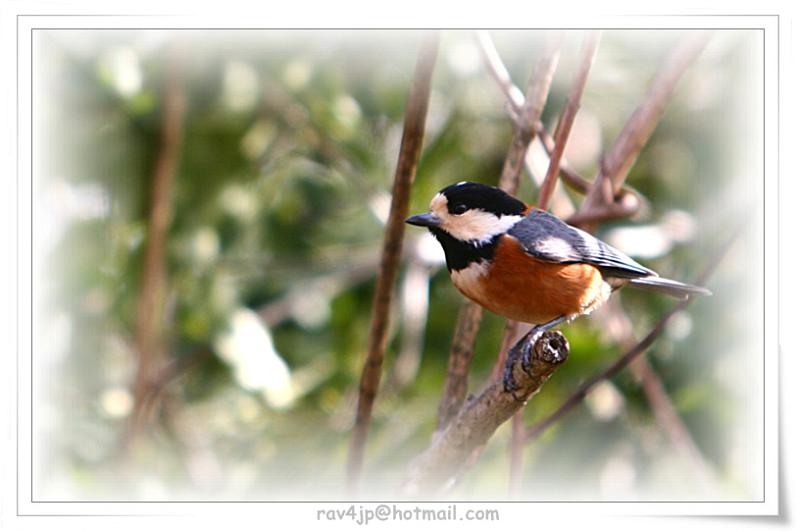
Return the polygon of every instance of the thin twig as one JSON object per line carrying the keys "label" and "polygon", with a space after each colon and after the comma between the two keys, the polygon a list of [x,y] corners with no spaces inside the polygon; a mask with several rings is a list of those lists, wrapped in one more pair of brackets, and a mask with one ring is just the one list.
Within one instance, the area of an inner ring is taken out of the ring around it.
{"label": "thin twig", "polygon": [[408,211],[410,193],[421,151],[431,88],[431,80],[437,55],[439,35],[435,33],[425,39],[421,45],[405,113],[403,136],[393,185],[391,206],[386,228],[380,269],[375,289],[366,360],[361,374],[356,418],[350,442],[347,469],[348,486],[351,491],[355,488],[361,474],[365,445],[374,401],[378,390],[387,338],[390,305],[393,297],[393,289],[400,259],[406,218]]}
{"label": "thin twig", "polygon": [[131,441],[147,420],[147,410],[152,410],[152,401],[148,400],[156,366],[162,354],[163,313],[167,279],[166,262],[166,244],[168,229],[172,218],[171,192],[177,171],[183,134],[182,122],[185,109],[185,93],[182,80],[180,51],[174,43],[169,51],[168,60],[169,65],[164,82],[164,90],[161,119],[160,145],[151,180],[150,205],[139,298],[137,302],[135,340],[138,357],[137,371],[133,385],[134,406],[125,440],[125,445]]}
{"label": "thin twig", "polygon": [[481,30],[475,33],[484,62],[506,98],[506,102],[514,116],[519,117],[520,112],[525,102],[525,98],[522,92],[512,81],[509,72],[500,58],[499,54],[492,40],[487,31]]}
{"label": "thin twig", "polygon": [[651,84],[644,98],[631,115],[609,151],[603,158],[599,172],[581,207],[581,212],[586,212],[599,206],[613,204],[615,193],[620,189],[636,159],[657,125],[672,95],[677,83],[705,46],[710,36],[709,32],[699,31],[688,36],[674,49],[661,66]]}
{"label": "thin twig", "polygon": [[[591,182],[581,176],[571,168],[568,165],[562,154],[562,158],[559,162],[559,177],[572,189],[582,194],[586,194],[591,186]],[[537,122],[537,135],[548,157],[551,157],[555,149],[555,143],[553,138],[541,122]]]}
{"label": "thin twig", "polygon": [[555,133],[555,146],[549,162],[548,170],[538,195],[537,206],[542,209],[547,209],[554,190],[556,181],[559,174],[561,160],[577,113],[580,107],[580,102],[589,72],[594,60],[600,38],[600,32],[594,31],[589,34],[582,47],[580,64],[575,76],[563,110],[560,117]]}
{"label": "thin twig", "polygon": [[526,94],[525,101],[518,114],[518,119],[507,157],[505,159],[499,182],[499,187],[508,193],[514,195],[518,186],[521,173],[524,166],[527,150],[536,133],[535,124],[540,120],[558,62],[562,37],[561,33],[555,33],[546,44],[545,49],[534,67],[529,85]]}
{"label": "thin twig", "polygon": [[[582,401],[597,383],[612,377],[649,348],[663,332],[673,316],[690,305],[694,298],[687,298],[676,305],[663,315],[656,325],[644,338],[627,351],[608,367],[585,382],[558,408],[552,413],[526,430],[526,442],[537,439],[545,430],[558,421]],[[719,248],[701,274],[697,277],[696,285],[704,285],[739,234],[739,230],[735,230],[726,243]]]}
{"label": "thin twig", "polygon": [[[662,382],[649,362],[645,352],[629,364],[629,369],[640,382],[657,422],[668,436],[675,449],[686,459],[699,481],[704,485],[708,485],[714,480],[714,475],[695,443],[685,424],[679,415]],[[630,350],[638,340],[634,337],[632,322],[620,305],[620,298],[612,298],[605,306],[604,311],[597,316],[601,323],[603,329],[615,339],[623,350]]]}
{"label": "thin twig", "polygon": [[[506,99],[507,111],[516,125],[519,118],[519,113],[525,102],[525,98],[521,91],[512,81],[507,69],[502,61],[492,40],[487,31],[476,31],[476,37],[484,62],[493,78]],[[570,168],[563,158],[560,162],[561,178],[572,188],[581,193],[586,193],[590,187],[590,181],[577,174],[574,169]],[[555,146],[553,138],[542,123],[540,119],[534,125],[535,130],[548,157],[552,156]]]}
{"label": "thin twig", "polygon": [[[493,42],[486,31],[477,31],[476,36],[486,66],[506,99],[508,113],[514,122],[518,123],[518,114],[524,103],[525,99],[518,87],[514,85],[506,68],[499,56]],[[591,181],[584,178],[568,165],[567,160],[562,156],[559,162],[559,177],[572,189],[582,194],[587,194],[592,186]],[[541,121],[537,121],[534,126],[538,138],[548,157],[552,157],[555,147],[555,142],[552,136]],[[611,212],[602,211],[598,213],[584,213],[582,218],[590,220],[603,218],[608,219],[629,215],[625,213],[621,214],[615,214]],[[636,191],[627,187],[621,187],[616,195],[619,199],[629,195],[635,196],[639,205],[647,201]],[[530,167],[526,158],[526,170],[531,173]]]}

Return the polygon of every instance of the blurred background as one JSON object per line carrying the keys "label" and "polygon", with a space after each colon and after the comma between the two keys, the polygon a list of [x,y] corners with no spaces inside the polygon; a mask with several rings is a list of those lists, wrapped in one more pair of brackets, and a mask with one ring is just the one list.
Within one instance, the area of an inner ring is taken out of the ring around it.
{"label": "blurred background", "polygon": [[[372,295],[402,129],[403,111],[422,33],[401,31],[163,31],[37,30],[34,34],[34,285],[33,356],[34,500],[342,499],[347,447],[367,337]],[[647,357],[698,450],[696,458],[711,478],[709,489],[694,480],[694,456],[683,456],[655,415],[638,377],[630,369],[599,385],[579,408],[526,448],[520,498],[538,500],[750,500],[762,498],[762,286],[760,262],[762,238],[761,36],[755,32],[718,31],[680,82],[670,105],[626,182],[649,201],[633,219],[601,224],[598,235],[665,276],[690,281],[740,219],[749,227],[708,283],[715,294],[678,315]],[[438,244],[421,230],[408,229],[381,389],[375,408],[365,461],[369,496],[392,497],[409,461],[430,443],[445,375],[448,350],[462,296],[451,285]],[[513,133],[502,94],[484,66],[473,32],[445,31],[435,72],[424,149],[412,195],[412,212],[424,211],[436,190],[461,179],[496,184]],[[604,31],[566,153],[569,164],[588,179],[644,93],[662,60],[685,36],[682,31]],[[599,311],[563,328],[571,344],[571,357],[524,410],[528,424],[552,412],[576,387],[623,352]],[[508,486],[509,426],[503,426],[451,497],[505,498]],[[544,41],[545,31],[492,31],[492,37],[515,82],[524,88]],[[584,33],[567,32],[543,121],[552,132],[574,74]],[[473,363],[470,392],[477,392],[492,371],[505,321],[486,312]],[[674,303],[665,297],[626,290],[618,297],[638,338]],[[537,178],[545,176],[547,157],[537,139],[528,158]],[[533,203],[537,189],[533,176],[525,175],[518,196]]]}

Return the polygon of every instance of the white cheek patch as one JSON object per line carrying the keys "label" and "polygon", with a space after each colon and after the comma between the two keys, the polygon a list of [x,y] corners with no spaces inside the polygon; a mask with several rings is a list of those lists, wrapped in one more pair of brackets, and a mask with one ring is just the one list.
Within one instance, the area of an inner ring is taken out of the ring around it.
{"label": "white cheek patch", "polygon": [[499,217],[479,209],[475,209],[458,216],[448,214],[443,220],[442,228],[454,237],[463,241],[470,241],[476,244],[489,242],[493,237],[506,232],[524,217],[517,215],[505,215]]}
{"label": "white cheek patch", "polygon": [[520,215],[504,215],[499,217],[493,214],[480,209],[472,209],[460,215],[455,215],[448,212],[448,200],[446,196],[438,193],[432,200],[430,204],[430,211],[441,220],[440,228],[458,240],[472,242],[476,245],[487,243],[495,236],[506,232],[524,217]]}

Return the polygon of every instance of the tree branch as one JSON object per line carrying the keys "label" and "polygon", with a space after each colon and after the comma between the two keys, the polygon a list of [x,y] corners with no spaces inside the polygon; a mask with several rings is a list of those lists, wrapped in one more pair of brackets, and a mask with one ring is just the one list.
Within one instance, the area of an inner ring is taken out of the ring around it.
{"label": "tree branch", "polygon": [[152,400],[147,400],[153,382],[155,367],[163,349],[162,341],[163,309],[166,290],[167,273],[166,268],[166,249],[167,235],[172,216],[171,203],[171,191],[177,170],[183,133],[182,122],[185,109],[185,95],[182,80],[180,51],[174,43],[169,50],[168,67],[165,79],[161,118],[160,145],[151,180],[149,214],[141,280],[140,295],[137,301],[135,339],[138,362],[133,388],[134,406],[125,440],[128,444],[147,420],[147,410],[151,410]]}
{"label": "tree branch", "polygon": [[[503,80],[508,94],[513,94],[512,98],[522,98],[523,102],[519,109],[520,120],[516,125],[513,139],[508,152],[499,183],[499,187],[513,196],[518,188],[521,173],[528,147],[536,131],[531,125],[538,122],[546,101],[557,64],[561,39],[561,35],[557,34],[551,40],[536,64],[529,84],[526,97],[513,85],[488,36],[478,31],[479,40],[485,39],[488,53],[494,55],[489,63],[499,70],[494,74]],[[459,313],[449,356],[448,373],[438,415],[438,430],[445,427],[447,423],[458,410],[466,394],[467,386],[467,378],[475,340],[480,324],[482,309],[475,303],[468,300],[463,305]]]}
{"label": "tree branch", "polygon": [[[496,49],[487,31],[476,31],[476,38],[486,66],[506,99],[508,113],[514,122],[518,122],[519,113],[525,102],[525,98],[521,91],[512,81],[509,74]],[[559,164],[560,177],[569,186],[580,193],[587,193],[591,185],[590,181],[577,174],[566,162],[563,157]],[[554,140],[541,121],[537,121],[534,125],[535,130],[547,154],[550,158],[555,148]]]}
{"label": "tree branch", "polygon": [[518,114],[518,118],[508,154],[505,160],[499,183],[500,188],[513,196],[518,186],[521,173],[524,166],[527,150],[536,133],[535,126],[541,116],[558,62],[562,37],[561,33],[556,33],[547,43],[544,51],[534,67],[530,82],[526,94],[525,101]]}
{"label": "tree branch", "polygon": [[593,63],[600,38],[600,32],[592,31],[586,39],[582,47],[581,60],[557,126],[554,136],[555,147],[551,155],[547,173],[538,194],[537,205],[542,209],[547,209],[554,190],[556,181],[560,168],[560,164],[580,103],[590,69]]}
{"label": "tree branch", "polygon": [[[513,366],[513,375],[518,388],[514,393],[505,392],[501,378],[494,379],[478,396],[465,404],[456,416],[428,449],[412,463],[404,490],[408,494],[419,494],[437,491],[453,481],[467,463],[472,461],[471,456],[488,441],[498,427],[516,413],[566,359],[569,352],[569,346],[564,335],[557,331],[548,331],[534,344],[530,367],[524,369],[519,359]],[[520,349],[527,340],[527,335],[513,347]]]}
{"label": "tree branch", "polygon": [[[582,194],[587,193],[592,183],[578,174],[572,169],[568,165],[562,154],[562,158],[559,163],[559,176],[570,188]],[[555,143],[553,138],[540,121],[537,125],[537,135],[548,157],[551,157],[555,149]]]}
{"label": "tree branch", "polygon": [[[694,441],[666,391],[664,385],[649,362],[646,354],[642,354],[629,364],[629,368],[636,379],[640,382],[657,422],[669,438],[673,446],[686,460],[700,483],[707,486],[713,482],[715,476]],[[632,322],[622,308],[618,298],[612,298],[605,306],[603,311],[597,316],[603,329],[614,338],[625,351],[631,349],[637,341],[633,334]]]}
{"label": "tree branch", "polygon": [[421,151],[430,94],[432,76],[437,54],[439,35],[435,32],[422,42],[405,113],[403,135],[393,185],[391,206],[386,228],[380,269],[375,289],[367,352],[360,380],[356,419],[350,442],[347,469],[348,489],[354,489],[361,474],[364,450],[374,402],[379,386],[386,343],[390,308],[395,280],[400,259],[405,226],[404,221],[408,213],[410,193]]}
{"label": "tree branch", "polygon": [[438,408],[438,414],[437,431],[442,430],[459,411],[467,393],[470,365],[474,351],[474,345],[480,326],[482,314],[482,308],[476,303],[466,299],[460,309],[448,358],[448,368],[443,395]]}
{"label": "tree branch", "polygon": [[581,207],[581,212],[586,212],[599,206],[612,204],[616,193],[621,187],[636,159],[657,125],[673,93],[675,87],[685,71],[696,58],[705,46],[710,35],[707,31],[697,31],[685,38],[670,54],[659,69],[644,98],[631,115],[609,151],[603,158],[599,172]]}

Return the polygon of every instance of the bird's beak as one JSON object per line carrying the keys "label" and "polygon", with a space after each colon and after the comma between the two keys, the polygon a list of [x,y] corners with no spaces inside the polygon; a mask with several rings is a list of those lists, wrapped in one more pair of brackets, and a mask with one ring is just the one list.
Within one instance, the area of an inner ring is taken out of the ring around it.
{"label": "bird's beak", "polygon": [[424,227],[437,227],[440,223],[440,219],[435,215],[431,213],[424,213],[422,214],[415,215],[406,219],[405,222],[409,224]]}

